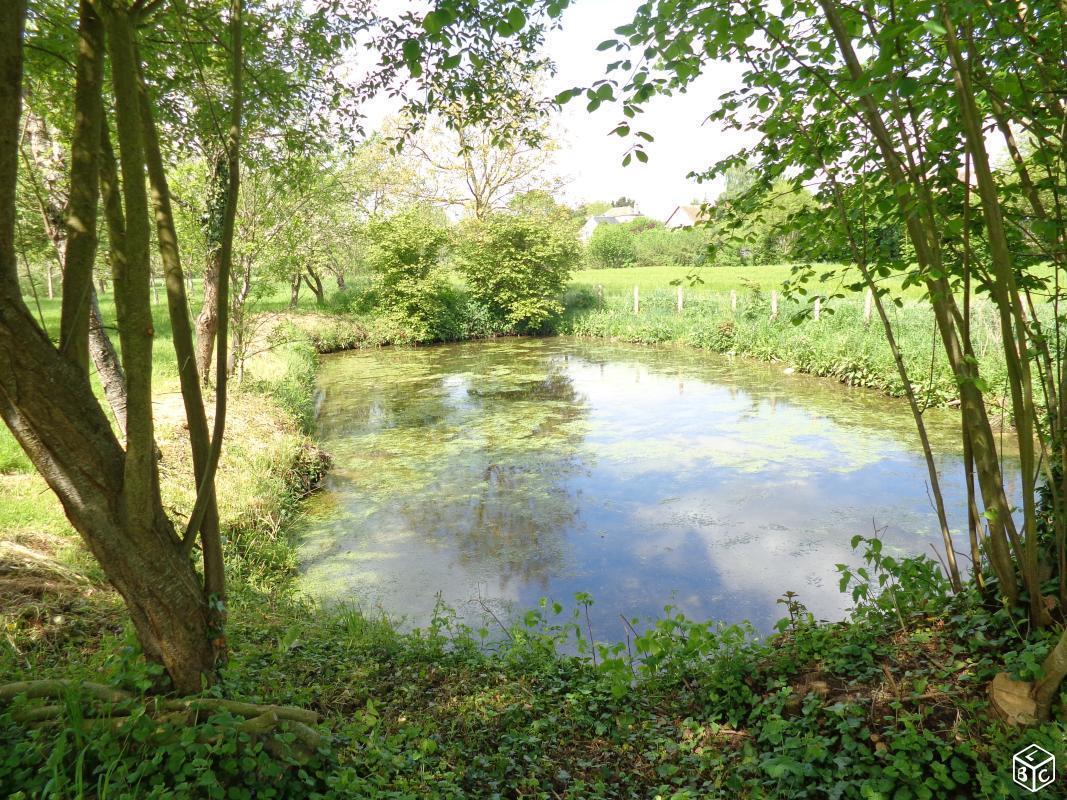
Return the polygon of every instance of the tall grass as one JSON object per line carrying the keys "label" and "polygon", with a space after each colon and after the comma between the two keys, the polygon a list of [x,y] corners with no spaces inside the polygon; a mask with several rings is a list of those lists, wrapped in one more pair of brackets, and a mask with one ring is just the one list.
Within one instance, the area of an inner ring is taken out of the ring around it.
{"label": "tall grass", "polygon": [[[631,295],[620,292],[605,292],[604,300],[589,309],[570,308],[560,332],[582,337],[606,338],[639,343],[674,343],[778,363],[813,375],[831,377],[850,385],[868,387],[893,396],[903,396],[904,388],[877,315],[865,322],[863,298],[840,299],[824,306],[819,320],[812,319],[811,308],[794,301],[780,300],[778,317],[772,320],[769,295],[765,292],[739,291],[736,310],[732,309],[729,293],[703,293],[688,296],[681,314],[676,309],[677,295],[675,289],[657,289],[641,293],[640,312],[634,314]],[[889,315],[912,382],[921,400],[933,406],[948,403],[958,394],[935,329],[932,314],[922,301],[906,300],[901,307],[891,306]],[[973,325],[983,377],[994,387],[994,394],[1005,385],[1005,371],[992,309],[982,301],[975,305]]]}

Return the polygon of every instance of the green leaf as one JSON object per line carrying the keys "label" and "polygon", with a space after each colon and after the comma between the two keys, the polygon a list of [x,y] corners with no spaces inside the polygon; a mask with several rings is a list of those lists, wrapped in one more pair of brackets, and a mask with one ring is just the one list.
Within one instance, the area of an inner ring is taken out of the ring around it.
{"label": "green leaf", "polygon": [[435,10],[426,15],[423,21],[423,27],[429,34],[433,35],[438,33],[446,26],[455,20],[451,11],[445,10]]}
{"label": "green leaf", "polygon": [[402,45],[402,52],[404,60],[414,78],[422,74],[422,67],[420,62],[422,51],[420,42],[416,39],[412,38],[404,41]]}
{"label": "green leaf", "polygon": [[525,14],[519,7],[513,7],[508,14],[508,23],[514,34],[520,31],[525,27],[527,19]]}
{"label": "green leaf", "polygon": [[947,32],[945,28],[938,22],[934,20],[928,20],[923,23],[923,27],[927,30],[937,35],[945,35]]}

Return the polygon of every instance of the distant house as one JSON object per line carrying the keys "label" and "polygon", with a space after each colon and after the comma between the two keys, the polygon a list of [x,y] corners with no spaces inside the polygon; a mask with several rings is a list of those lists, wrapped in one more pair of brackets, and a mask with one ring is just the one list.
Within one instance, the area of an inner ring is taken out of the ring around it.
{"label": "distant house", "polygon": [[641,216],[635,206],[621,206],[612,208],[600,214],[589,217],[580,232],[580,238],[584,241],[588,241],[598,226],[605,224],[620,224],[633,221]]}
{"label": "distant house", "polygon": [[704,222],[707,218],[700,205],[682,205],[675,208],[664,224],[666,228],[671,229],[690,228],[700,222]]}

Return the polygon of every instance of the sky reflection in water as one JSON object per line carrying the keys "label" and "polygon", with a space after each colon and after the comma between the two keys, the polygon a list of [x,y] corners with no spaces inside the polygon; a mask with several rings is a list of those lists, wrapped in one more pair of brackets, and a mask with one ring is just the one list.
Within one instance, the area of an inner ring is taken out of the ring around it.
{"label": "sky reflection in water", "polygon": [[[885,526],[885,544],[900,552],[929,554],[940,541],[926,488],[926,472],[906,404],[804,375],[784,376],[782,368],[695,351],[559,339],[492,342],[350,353],[324,359],[319,380],[325,396],[319,423],[319,438],[336,460],[323,492],[313,499],[300,546],[305,590],[316,596],[405,617],[408,625],[426,625],[438,594],[471,622],[481,621],[478,598],[504,614],[532,607],[543,595],[568,605],[579,590],[592,593],[594,635],[603,641],[623,637],[619,613],[649,619],[671,602],[692,618],[750,622],[767,631],[784,612],[775,599],[792,589],[818,618],[842,618],[849,599],[839,593],[835,563],[859,563],[849,539]],[[964,486],[954,413],[927,412],[953,529],[963,532]]]}

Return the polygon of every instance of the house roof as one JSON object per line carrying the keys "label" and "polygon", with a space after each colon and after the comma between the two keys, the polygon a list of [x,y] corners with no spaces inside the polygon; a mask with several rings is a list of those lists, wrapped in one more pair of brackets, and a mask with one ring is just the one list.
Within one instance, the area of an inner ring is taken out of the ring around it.
{"label": "house roof", "polygon": [[681,225],[693,225],[703,220],[702,209],[701,205],[679,205],[671,214],[666,221],[668,225],[674,222]]}

